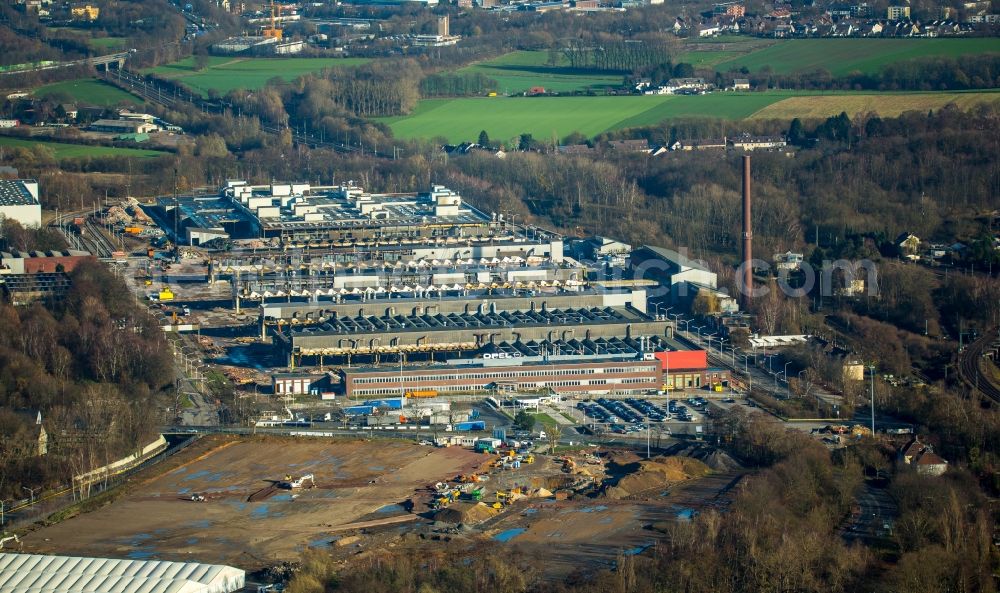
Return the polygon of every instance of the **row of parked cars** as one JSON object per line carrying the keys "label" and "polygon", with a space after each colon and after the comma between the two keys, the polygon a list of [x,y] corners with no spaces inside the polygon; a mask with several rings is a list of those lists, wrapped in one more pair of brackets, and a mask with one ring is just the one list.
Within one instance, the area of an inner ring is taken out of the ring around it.
{"label": "row of parked cars", "polygon": [[[632,398],[627,398],[623,400],[611,400],[604,398],[599,398],[596,402],[586,401],[578,403],[576,407],[596,423],[608,423],[613,432],[625,434],[641,431],[646,429],[645,421],[654,422],[662,422],[674,418],[684,421],[690,421],[695,419],[686,406],[674,400],[670,401],[666,410],[662,407],[646,399]],[[708,403],[701,398],[696,398],[699,402],[689,401],[692,406],[701,407]]]}

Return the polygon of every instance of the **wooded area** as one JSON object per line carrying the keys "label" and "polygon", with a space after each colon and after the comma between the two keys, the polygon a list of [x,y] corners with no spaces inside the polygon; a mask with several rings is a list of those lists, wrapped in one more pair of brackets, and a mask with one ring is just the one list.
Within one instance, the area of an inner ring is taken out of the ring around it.
{"label": "wooded area", "polygon": [[[156,396],[172,383],[172,361],[161,329],[136,302],[124,283],[97,260],[79,265],[70,275],[73,284],[65,298],[18,308],[0,303],[0,497],[21,497],[23,485],[38,489],[70,483],[71,477],[134,452],[139,443],[150,440],[162,418],[157,415],[162,406],[154,404]],[[52,241],[38,241],[18,230],[16,223],[4,222],[4,243],[10,248],[53,248]],[[38,414],[48,437],[47,454],[38,455]]]}

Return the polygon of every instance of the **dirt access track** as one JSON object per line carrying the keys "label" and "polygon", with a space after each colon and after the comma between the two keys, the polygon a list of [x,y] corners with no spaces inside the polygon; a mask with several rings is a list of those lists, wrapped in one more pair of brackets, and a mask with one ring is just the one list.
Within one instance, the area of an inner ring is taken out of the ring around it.
{"label": "dirt access track", "polygon": [[[334,533],[355,522],[397,517],[405,513],[399,505],[430,483],[473,471],[483,463],[483,456],[460,448],[437,449],[399,441],[341,441],[268,438],[221,442],[206,453],[190,452],[191,460],[160,475],[145,474],[146,482],[133,487],[127,495],[103,508],[33,532],[24,538],[24,551],[75,555],[182,560],[227,564],[252,569],[284,560],[295,560],[307,546],[328,545]],[[288,475],[296,477],[313,473],[317,487],[281,491],[258,502],[248,502],[249,497]],[[204,503],[189,500],[194,493],[205,495]]]}

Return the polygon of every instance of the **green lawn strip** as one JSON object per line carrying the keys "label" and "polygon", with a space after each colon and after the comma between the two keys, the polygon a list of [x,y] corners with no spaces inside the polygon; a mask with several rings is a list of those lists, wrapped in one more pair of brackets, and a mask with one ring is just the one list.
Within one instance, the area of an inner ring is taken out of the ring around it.
{"label": "green lawn strip", "polygon": [[560,425],[556,420],[546,413],[536,413],[531,415],[537,423],[540,423],[547,428],[552,427],[557,427]]}
{"label": "green lawn strip", "polygon": [[92,48],[103,50],[114,51],[124,49],[128,38],[122,37],[104,37],[102,38],[92,38],[87,40],[87,42]]}
{"label": "green lawn strip", "polygon": [[58,160],[78,158],[90,158],[119,156],[141,158],[155,158],[168,153],[153,150],[116,147],[81,145],[0,136],[0,146],[24,148],[42,147],[52,151],[54,158]]}
{"label": "green lawn strip", "polygon": [[708,95],[692,96],[670,96],[671,100],[655,106],[635,116],[619,122],[614,128],[619,129],[655,125],[665,120],[675,118],[708,118],[734,120],[746,119],[763,108],[793,95],[773,93],[713,93]]}
{"label": "green lawn strip", "polygon": [[277,77],[289,81],[303,75],[331,68],[344,68],[356,66],[371,61],[365,58],[248,58],[210,57],[203,70],[196,70],[193,57],[170,64],[161,66],[145,71],[169,79],[175,80],[206,96],[211,89],[224,94],[234,89],[241,88],[252,90],[261,88],[271,79]]}
{"label": "green lawn strip", "polygon": [[65,94],[78,104],[100,106],[104,107],[117,105],[121,103],[141,104],[142,100],[137,97],[99,80],[88,78],[84,78],[48,84],[33,90],[32,95],[42,98],[55,94]]}
{"label": "green lawn strip", "polygon": [[515,51],[491,60],[471,65],[455,71],[460,74],[479,73],[497,81],[498,85],[497,91],[501,94],[515,94],[522,93],[533,87],[542,87],[550,92],[567,93],[575,91],[601,91],[608,87],[616,88],[621,86],[623,79],[622,74],[588,70],[574,70],[569,68],[565,56],[558,54],[555,64],[550,64],[550,54],[546,51]]}
{"label": "green lawn strip", "polygon": [[411,116],[380,119],[389,126],[398,138],[429,138],[442,137],[451,142],[474,141],[480,130],[486,130],[492,140],[499,142],[513,142],[521,133],[530,133],[537,139],[550,140],[553,135],[561,139],[575,130],[589,137],[615,127],[621,122],[638,115],[671,98],[667,96],[650,97],[636,96],[619,97],[610,96],[588,97],[490,98],[470,98],[422,101]]}
{"label": "green lawn strip", "polygon": [[807,39],[782,41],[740,57],[717,64],[715,69],[722,71],[744,67],[754,73],[767,66],[776,73],[787,74],[825,69],[835,76],[842,76],[854,71],[876,73],[882,66],[899,61],[928,56],[955,56],[1000,52],[1000,42],[994,38],[967,38],[963,39]]}

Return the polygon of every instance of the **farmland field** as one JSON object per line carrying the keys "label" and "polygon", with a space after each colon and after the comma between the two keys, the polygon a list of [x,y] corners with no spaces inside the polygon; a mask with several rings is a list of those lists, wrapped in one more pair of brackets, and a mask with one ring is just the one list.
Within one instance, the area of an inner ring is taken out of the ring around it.
{"label": "farmland field", "polygon": [[752,118],[776,118],[780,119],[803,118],[821,118],[830,117],[845,112],[852,116],[861,113],[874,112],[884,117],[894,117],[904,112],[913,110],[924,111],[941,108],[952,102],[961,109],[969,109],[978,104],[989,103],[1000,107],[1000,92],[970,92],[963,93],[867,94],[833,95],[788,98],[774,103],[753,114]]}
{"label": "farmland field", "polygon": [[193,57],[170,64],[143,71],[147,74],[152,73],[164,78],[175,80],[204,95],[213,89],[224,95],[235,88],[255,89],[262,88],[268,80],[277,77],[287,80],[292,80],[300,76],[330,68],[355,66],[368,62],[363,58],[248,58],[210,57],[206,68],[200,71],[195,70]]}
{"label": "farmland field", "polygon": [[421,101],[412,115],[381,120],[391,126],[395,135],[402,138],[426,138],[443,137],[452,143],[475,139],[481,129],[485,129],[492,138],[499,141],[515,138],[522,133],[530,133],[540,139],[549,139],[554,133],[560,138],[574,131],[593,136],[610,128],[620,121],[635,117],[671,97],[555,97],[533,98],[472,98],[429,100]]}
{"label": "farmland field", "polygon": [[512,139],[523,133],[531,133],[535,138],[549,140],[553,134],[561,138],[575,131],[590,137],[608,130],[632,126],[650,125],[671,117],[715,117],[737,119],[748,117],[761,108],[789,96],[776,94],[719,94],[700,96],[627,96],[504,98],[470,98],[421,101],[413,115],[381,120],[390,125],[398,138],[430,138],[439,136],[453,142],[475,139],[481,129],[485,129],[491,138],[498,140]]}
{"label": "farmland field", "polygon": [[117,88],[95,79],[85,78],[55,83],[43,86],[33,91],[34,96],[42,98],[55,94],[65,95],[72,101],[82,105],[113,106],[123,102],[135,104],[141,104],[142,100]]}
{"label": "farmland field", "polygon": [[599,90],[608,87],[620,87],[623,81],[623,75],[611,73],[574,70],[570,69],[564,57],[559,53],[556,65],[549,65],[550,55],[545,51],[516,51],[495,59],[460,69],[458,73],[479,73],[497,81],[499,94],[513,94],[522,93],[534,86],[544,87],[547,91],[565,93],[574,91]]}
{"label": "farmland field", "polygon": [[1000,101],[1000,92],[956,93],[890,93],[877,94],[827,93],[796,91],[775,91],[763,93],[715,93],[698,96],[629,96],[435,99],[421,101],[412,115],[379,120],[390,126],[397,138],[443,138],[450,142],[473,141],[484,128],[494,141],[509,141],[524,133],[530,133],[537,139],[563,138],[574,130],[590,137],[609,130],[654,125],[667,119],[696,117],[735,120],[754,118],[828,117],[846,111],[850,114],[871,111],[890,116],[909,110],[936,109],[953,102],[963,109],[975,104]]}
{"label": "farmland field", "polygon": [[786,74],[809,71],[824,68],[836,76],[844,75],[854,71],[869,73],[877,72],[882,66],[899,61],[922,57],[943,56],[951,57],[994,52],[1000,52],[1000,41],[995,38],[933,39],[893,39],[864,38],[860,39],[809,39],[781,41],[760,49],[756,49],[745,55],[716,64],[716,70],[723,71],[745,67],[752,72],[768,66],[776,73]]}
{"label": "farmland field", "polygon": [[92,146],[33,140],[4,136],[0,136],[0,147],[11,147],[26,148],[41,147],[51,151],[54,158],[58,160],[74,158],[88,158],[121,156],[139,158],[153,158],[161,156],[167,153],[153,150],[99,146]]}

